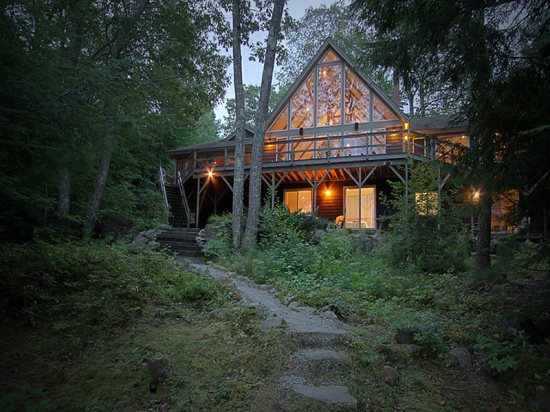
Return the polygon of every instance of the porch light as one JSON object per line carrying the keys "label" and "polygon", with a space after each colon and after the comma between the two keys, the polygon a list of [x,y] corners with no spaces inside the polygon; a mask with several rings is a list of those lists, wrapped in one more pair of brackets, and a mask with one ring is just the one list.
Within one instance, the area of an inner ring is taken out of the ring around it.
{"label": "porch light", "polygon": [[480,194],[479,190],[474,190],[472,197],[474,201],[476,201],[480,199]]}
{"label": "porch light", "polygon": [[404,130],[409,130],[409,122],[405,122],[404,125]]}
{"label": "porch light", "polygon": [[331,191],[328,189],[325,190],[325,195],[328,196],[332,195],[331,194]]}
{"label": "porch light", "polygon": [[208,176],[209,178],[213,177],[213,173],[214,174],[212,170],[209,170],[208,172]]}
{"label": "porch light", "polygon": [[405,135],[404,138],[405,141],[408,141],[409,140],[409,136],[407,135]]}

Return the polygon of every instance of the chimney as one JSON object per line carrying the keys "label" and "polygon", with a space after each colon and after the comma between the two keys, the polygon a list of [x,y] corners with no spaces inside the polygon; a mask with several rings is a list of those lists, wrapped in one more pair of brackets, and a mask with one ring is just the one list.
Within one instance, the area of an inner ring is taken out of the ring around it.
{"label": "chimney", "polygon": [[400,98],[399,81],[399,77],[397,72],[394,68],[393,72],[392,81],[392,100],[399,108],[400,106]]}

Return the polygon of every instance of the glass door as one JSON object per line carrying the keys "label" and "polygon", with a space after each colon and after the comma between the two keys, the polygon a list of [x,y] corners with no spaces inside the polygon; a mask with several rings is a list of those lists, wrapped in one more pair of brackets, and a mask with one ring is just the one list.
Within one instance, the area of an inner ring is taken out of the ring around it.
{"label": "glass door", "polygon": [[376,228],[376,191],[374,186],[360,188],[354,187],[344,187],[344,220],[346,228]]}

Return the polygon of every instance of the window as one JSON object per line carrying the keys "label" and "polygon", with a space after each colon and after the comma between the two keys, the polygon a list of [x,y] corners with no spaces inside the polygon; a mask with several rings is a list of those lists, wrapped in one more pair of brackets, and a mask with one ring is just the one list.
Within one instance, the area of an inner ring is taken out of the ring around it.
{"label": "window", "polygon": [[286,130],[288,129],[288,108],[285,108],[273,123],[269,129],[269,131],[273,131]]}
{"label": "window", "polygon": [[323,58],[321,59],[321,63],[336,61],[339,61],[339,59],[337,55],[331,50],[328,50],[325,54]]}
{"label": "window", "polygon": [[306,136],[301,139],[295,138],[293,145],[294,156],[294,160],[303,160],[312,159],[314,154],[314,139],[310,136]]}
{"label": "window", "polygon": [[358,122],[362,123],[370,121],[369,117],[370,105],[370,91],[366,85],[350,70],[346,66],[345,93],[345,123],[348,124]]}
{"label": "window", "polygon": [[289,190],[284,190],[284,203],[289,209],[293,213],[299,211],[303,213],[311,213],[312,209],[312,189],[293,189]]}
{"label": "window", "polygon": [[322,66],[318,68],[318,88],[317,111],[317,126],[322,126],[337,125],[341,124],[341,111],[342,87],[341,64],[332,65]]}
{"label": "window", "polygon": [[300,88],[292,98],[290,105],[291,105],[291,124],[293,129],[313,127],[314,119],[313,121],[314,111],[314,76],[312,72]]}
{"label": "window", "polygon": [[374,186],[364,187],[360,189],[356,187],[344,187],[344,220],[346,228],[376,228],[376,190]]}
{"label": "window", "polygon": [[374,96],[373,115],[373,121],[393,120],[397,118],[395,116],[389,109],[378,97]]}
{"label": "window", "polygon": [[436,215],[438,211],[438,192],[416,192],[415,197],[416,208],[419,215]]}
{"label": "window", "polygon": [[516,190],[510,190],[498,197],[492,204],[491,217],[491,232],[512,232],[514,228],[512,223],[514,219],[514,213],[516,210],[517,205],[519,201],[519,192]]}

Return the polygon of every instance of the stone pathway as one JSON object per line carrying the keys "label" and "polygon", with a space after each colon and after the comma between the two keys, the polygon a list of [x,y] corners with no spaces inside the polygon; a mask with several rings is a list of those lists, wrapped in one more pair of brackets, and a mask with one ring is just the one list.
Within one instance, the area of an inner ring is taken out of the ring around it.
{"label": "stone pathway", "polygon": [[335,342],[344,335],[352,333],[349,326],[336,319],[332,319],[316,315],[314,308],[299,306],[295,301],[286,306],[273,296],[274,288],[264,285],[258,286],[248,280],[211,263],[207,264],[196,262],[189,263],[190,268],[198,272],[204,273],[220,281],[229,281],[240,293],[245,304],[262,311],[266,316],[262,326],[263,330],[267,331],[274,327],[284,326],[289,334],[297,338],[300,342],[301,349],[290,355],[288,362],[292,367],[280,377],[280,383],[282,387],[306,399],[312,399],[331,405],[356,409],[358,403],[343,382],[345,382],[347,357],[334,349]]}

